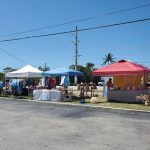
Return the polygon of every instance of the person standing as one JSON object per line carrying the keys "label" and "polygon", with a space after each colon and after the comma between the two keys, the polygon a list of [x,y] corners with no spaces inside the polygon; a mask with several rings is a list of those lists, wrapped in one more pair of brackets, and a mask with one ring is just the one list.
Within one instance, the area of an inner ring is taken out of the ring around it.
{"label": "person standing", "polygon": [[110,77],[106,84],[107,86],[107,90],[111,90],[113,87],[112,79]]}

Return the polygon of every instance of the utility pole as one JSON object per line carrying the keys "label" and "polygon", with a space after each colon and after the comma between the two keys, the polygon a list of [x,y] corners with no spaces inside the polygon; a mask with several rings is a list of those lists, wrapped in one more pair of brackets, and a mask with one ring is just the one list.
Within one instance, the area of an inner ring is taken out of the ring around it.
{"label": "utility pole", "polygon": [[78,38],[77,27],[76,25],[75,38],[75,70],[77,70],[78,60]]}
{"label": "utility pole", "polygon": [[[76,25],[75,36],[75,43],[74,41],[75,47],[75,70],[77,70],[78,62],[78,32],[77,27]],[[74,80],[74,84],[77,85],[77,76],[75,76]]]}
{"label": "utility pole", "polygon": [[44,63],[44,71],[46,71],[46,63]]}

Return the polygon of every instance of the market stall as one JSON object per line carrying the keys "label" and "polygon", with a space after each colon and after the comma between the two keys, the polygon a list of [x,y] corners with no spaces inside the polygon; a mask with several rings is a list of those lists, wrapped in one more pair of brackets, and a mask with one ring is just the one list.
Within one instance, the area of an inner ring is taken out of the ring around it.
{"label": "market stall", "polygon": [[137,96],[141,94],[148,94],[149,92],[149,88],[146,86],[148,81],[150,81],[150,69],[147,68],[141,65],[131,62],[123,60],[117,62],[102,68],[93,71],[93,75],[96,76],[112,76],[113,78],[113,87],[112,89],[107,91],[107,98],[108,100],[112,100],[124,102],[137,102],[136,97]]}
{"label": "market stall", "polygon": [[[11,72],[5,74],[5,78],[7,78],[11,79],[10,82],[11,80],[11,85],[12,86],[8,85],[8,90],[11,92],[13,92],[13,87],[15,87],[15,91],[16,90],[20,88],[20,87],[24,87],[22,88],[27,89],[28,93],[29,96],[29,91],[31,88],[31,83],[30,85],[31,78],[40,77],[42,76],[42,71],[39,70],[30,65],[26,65],[26,66],[18,70]],[[15,82],[15,86],[14,85]]]}
{"label": "market stall", "polygon": [[7,77],[12,78],[28,78],[37,77],[41,77],[42,71],[38,70],[39,69],[32,67],[34,66],[29,65],[26,65],[26,66],[18,70],[11,72],[6,73],[5,75],[6,79]]}
{"label": "market stall", "polygon": [[73,76],[83,76],[84,75],[83,72],[78,71],[76,70],[65,68],[55,68],[57,69],[52,69],[46,72],[45,73],[44,71],[42,75],[46,77],[52,77],[50,78],[56,77],[60,77],[60,81],[61,79],[60,84],[60,85],[64,85],[65,87],[69,87],[70,85],[70,78],[68,77]]}
{"label": "market stall", "polygon": [[69,76],[80,76],[84,74],[82,72],[71,69],[63,68],[58,68],[56,69],[52,69],[46,72],[44,72],[43,71],[42,76],[46,78],[42,78],[46,80],[44,82],[45,84],[48,80],[48,82],[53,78],[58,76],[62,77],[61,78],[60,88],[58,89],[55,88],[57,87],[53,87],[50,89],[37,89],[33,91],[33,99],[38,100],[47,100],[58,101],[65,100],[66,97],[68,93],[67,94],[68,88],[69,84],[70,86]]}

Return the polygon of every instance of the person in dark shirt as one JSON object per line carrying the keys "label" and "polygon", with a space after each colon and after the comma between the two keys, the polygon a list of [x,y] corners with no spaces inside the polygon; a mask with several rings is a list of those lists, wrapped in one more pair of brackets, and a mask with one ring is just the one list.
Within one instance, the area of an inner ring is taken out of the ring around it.
{"label": "person in dark shirt", "polygon": [[107,89],[110,90],[114,87],[113,86],[112,79],[110,77],[106,84],[107,85]]}

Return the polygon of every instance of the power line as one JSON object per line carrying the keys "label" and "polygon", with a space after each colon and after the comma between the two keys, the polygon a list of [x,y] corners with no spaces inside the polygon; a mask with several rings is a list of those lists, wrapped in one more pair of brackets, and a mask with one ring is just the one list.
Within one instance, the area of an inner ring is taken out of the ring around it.
{"label": "power line", "polygon": [[135,20],[124,22],[113,24],[100,26],[88,28],[82,29],[77,30],[80,31],[78,32],[84,31],[97,29],[101,28],[105,28],[110,27],[123,25],[135,23],[141,22],[150,21],[150,18],[145,18],[143,19]]}
{"label": "power line", "polygon": [[133,10],[139,9],[141,8],[150,6],[150,3],[147,4],[138,6],[124,9],[110,12],[108,13],[106,13],[102,15],[98,15],[96,16],[83,18],[71,21],[66,22],[64,23],[58,24],[47,26],[42,27],[34,29],[24,31],[11,34],[1,35],[0,37],[7,37],[21,34],[33,32],[41,30],[43,30],[56,27],[62,26],[75,23],[80,22],[91,20],[104,16],[112,15],[121,13]]}
{"label": "power line", "polygon": [[18,58],[5,50],[1,48],[0,49],[0,50],[9,56],[18,61],[22,63],[27,64],[25,61],[19,58]]}
{"label": "power line", "polygon": [[[67,31],[52,33],[40,35],[36,35],[23,37],[8,39],[0,40],[0,43],[5,42],[15,41],[29,39],[34,38],[38,38],[50,36],[60,35],[64,34],[73,33],[77,31],[75,30],[69,30],[71,31]],[[135,20],[124,22],[112,24],[100,26],[85,28],[76,30],[78,31],[76,32],[80,32],[85,31],[98,29],[111,27],[124,25],[129,24],[141,22],[150,21],[150,18],[145,18],[143,19]]]}
{"label": "power line", "polygon": [[120,13],[133,10],[138,9],[145,7],[146,7],[150,6],[150,3],[147,4],[138,6],[124,9],[116,11],[111,12],[104,15],[108,15]]}

